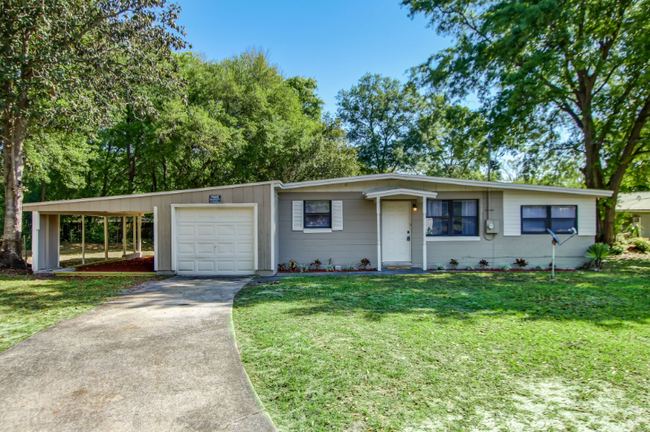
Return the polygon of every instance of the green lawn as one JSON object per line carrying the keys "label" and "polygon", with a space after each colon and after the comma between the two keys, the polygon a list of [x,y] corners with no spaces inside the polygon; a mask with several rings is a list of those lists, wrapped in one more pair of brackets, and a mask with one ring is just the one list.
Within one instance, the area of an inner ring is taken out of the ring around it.
{"label": "green lawn", "polygon": [[256,390],[280,430],[305,431],[309,430],[356,431],[379,430],[422,431],[555,431],[650,431],[650,260],[618,260],[608,272],[561,273],[554,282],[547,273],[437,274],[422,276],[349,276],[288,278],[275,285],[252,285],[238,293],[234,309],[234,324],[243,362]]}
{"label": "green lawn", "polygon": [[97,306],[125,290],[152,278],[119,277],[103,278],[65,278],[53,277],[43,278],[32,276],[10,276],[2,275],[0,279],[0,352],[1,352],[32,335],[65,319],[71,318]]}

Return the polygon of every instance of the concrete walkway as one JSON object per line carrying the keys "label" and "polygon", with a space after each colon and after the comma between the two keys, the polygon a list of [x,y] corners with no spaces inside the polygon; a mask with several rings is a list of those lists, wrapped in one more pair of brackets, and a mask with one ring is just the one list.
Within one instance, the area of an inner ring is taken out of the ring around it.
{"label": "concrete walkway", "polygon": [[248,280],[244,278],[199,279],[175,277],[164,281],[151,282],[138,292],[120,297],[95,309],[45,330],[0,354],[0,430],[5,431],[242,431],[262,432],[275,430],[267,414],[262,410],[249,384],[230,330],[232,301],[235,294]]}

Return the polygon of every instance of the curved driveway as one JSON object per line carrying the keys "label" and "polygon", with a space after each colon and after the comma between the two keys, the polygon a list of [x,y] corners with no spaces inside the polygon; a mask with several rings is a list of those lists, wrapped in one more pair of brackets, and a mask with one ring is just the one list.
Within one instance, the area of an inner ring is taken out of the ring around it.
{"label": "curved driveway", "polygon": [[0,355],[0,431],[165,431],[198,430],[249,431],[262,432],[275,430],[268,416],[259,405],[246,376],[230,330],[231,305],[234,295],[248,280],[243,278],[201,279],[175,277],[167,280],[149,283],[139,292],[119,297],[79,316],[49,328],[18,344]]}

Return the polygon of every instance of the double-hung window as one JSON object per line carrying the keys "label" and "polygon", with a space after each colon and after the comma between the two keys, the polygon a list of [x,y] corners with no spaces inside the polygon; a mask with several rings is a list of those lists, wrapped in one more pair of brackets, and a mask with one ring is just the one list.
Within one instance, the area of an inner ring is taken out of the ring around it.
{"label": "double-hung window", "polygon": [[552,206],[540,205],[535,206],[521,206],[521,234],[546,234],[549,227],[554,233],[565,234],[569,234],[571,228],[577,228],[577,206],[573,205]]}
{"label": "double-hung window", "polygon": [[331,201],[327,200],[306,200],[304,203],[304,228],[332,228],[332,222]]}
{"label": "double-hung window", "polygon": [[478,200],[434,200],[428,199],[426,212],[427,221],[427,236],[478,236]]}

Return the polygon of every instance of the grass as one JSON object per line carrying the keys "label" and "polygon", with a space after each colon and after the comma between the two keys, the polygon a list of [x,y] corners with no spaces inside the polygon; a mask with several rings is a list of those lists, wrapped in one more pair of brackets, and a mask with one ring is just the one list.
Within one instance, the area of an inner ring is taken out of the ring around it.
{"label": "grass", "polygon": [[350,431],[391,430],[414,431],[557,430],[650,431],[650,260],[627,257],[616,259],[605,272],[562,273],[553,281],[543,273],[445,274],[388,276],[384,275],[286,278],[276,285],[252,285],[238,293],[234,307],[234,324],[244,365],[257,392],[280,430],[305,431]]}
{"label": "grass", "polygon": [[56,277],[42,278],[34,276],[0,276],[0,352],[1,352],[36,333],[65,319],[71,318],[97,306],[133,286],[153,278],[135,277],[93,278],[60,278]]}

